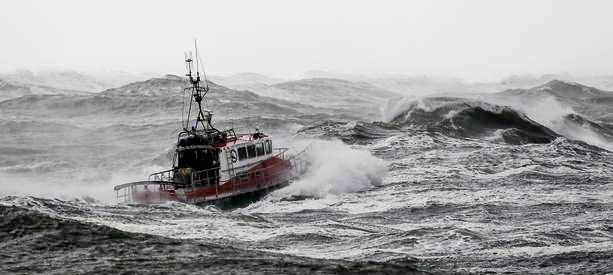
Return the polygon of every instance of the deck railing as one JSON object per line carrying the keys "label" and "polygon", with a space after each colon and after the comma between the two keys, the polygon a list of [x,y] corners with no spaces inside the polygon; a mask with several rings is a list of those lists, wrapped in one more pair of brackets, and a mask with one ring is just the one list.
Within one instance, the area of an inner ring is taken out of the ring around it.
{"label": "deck railing", "polygon": [[139,193],[143,195],[144,200],[148,203],[163,202],[168,200],[168,192],[175,190],[175,186],[170,182],[154,181],[143,181],[139,182],[134,182],[121,185],[115,186],[114,190],[116,191],[116,198],[118,202],[129,203],[142,203],[142,201],[138,201],[135,194]]}
{"label": "deck railing", "polygon": [[171,170],[167,170],[151,174],[148,178],[149,181],[165,181],[172,182],[173,180],[173,169],[169,169]]}

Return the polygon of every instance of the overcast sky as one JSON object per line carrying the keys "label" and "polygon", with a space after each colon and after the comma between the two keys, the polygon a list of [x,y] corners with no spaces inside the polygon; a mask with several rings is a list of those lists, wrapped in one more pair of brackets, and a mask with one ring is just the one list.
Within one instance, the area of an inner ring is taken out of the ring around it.
{"label": "overcast sky", "polygon": [[323,70],[348,73],[389,73],[451,76],[472,79],[496,79],[508,74],[529,73],[569,72],[575,74],[613,74],[613,1],[603,0],[566,1],[556,0],[411,1],[226,1],[20,1],[3,1],[0,5],[0,72],[21,68],[30,69],[119,70],[142,72],[183,73],[183,51],[190,49],[194,37],[198,38],[200,51],[210,74],[226,74],[249,71],[282,76],[291,76],[310,70]]}

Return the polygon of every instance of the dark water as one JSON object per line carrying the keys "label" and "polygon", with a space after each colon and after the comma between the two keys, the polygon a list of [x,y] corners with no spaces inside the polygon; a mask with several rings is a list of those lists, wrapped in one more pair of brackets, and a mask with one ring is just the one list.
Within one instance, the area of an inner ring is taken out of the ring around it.
{"label": "dark water", "polygon": [[[278,145],[300,148],[313,141],[314,148],[310,153],[311,167],[304,178],[244,208],[225,210],[174,203],[151,206],[118,205],[114,202],[113,185],[146,177],[147,173],[166,168],[175,137],[176,119],[172,112],[178,103],[157,93],[140,105],[121,95],[57,98],[32,97],[0,102],[2,137],[0,148],[1,199],[0,204],[0,274],[415,274],[500,273],[523,274],[605,274],[613,272],[613,153],[607,150],[609,125],[577,115],[560,117],[560,122],[549,125],[516,109],[470,99],[434,98],[423,101],[410,101],[398,109],[387,122],[376,122],[342,110],[338,111],[280,101],[266,105],[259,96],[245,93],[238,102],[223,102],[224,97],[210,99],[219,105],[219,124],[247,128],[256,123],[273,134]],[[30,110],[33,104],[46,115],[40,122]],[[236,108],[246,110],[241,118]],[[158,108],[146,115],[147,107]],[[97,115],[88,112],[93,104]],[[242,109],[241,104],[254,104]]]}

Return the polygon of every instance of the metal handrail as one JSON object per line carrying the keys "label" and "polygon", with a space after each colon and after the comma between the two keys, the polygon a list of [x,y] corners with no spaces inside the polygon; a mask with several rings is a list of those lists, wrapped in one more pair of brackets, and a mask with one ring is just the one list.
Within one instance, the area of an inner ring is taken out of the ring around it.
{"label": "metal handrail", "polygon": [[[202,182],[206,182],[205,186],[206,185],[208,185],[212,183],[219,183],[220,177],[221,179],[221,174],[216,173],[218,168],[211,168],[213,169],[209,169],[193,172],[192,172],[190,176],[192,185],[194,186],[199,185],[203,185]],[[207,175],[203,178],[200,175],[204,173]],[[209,176],[212,172],[214,176]]]}
{"label": "metal handrail", "polygon": [[148,180],[151,181],[152,179],[158,181],[172,181],[173,177],[172,178],[173,169],[168,169],[170,170],[166,170],[159,172],[154,173],[149,175]]}
{"label": "metal handrail", "polygon": [[166,181],[141,181],[137,182],[132,182],[114,186],[114,190],[117,191],[128,187],[145,186],[149,185],[172,186],[174,187],[174,182]]}
{"label": "metal handrail", "polygon": [[[175,187],[173,182],[153,181],[141,181],[137,182],[127,183],[113,187],[116,192],[116,199],[125,203],[130,203],[135,202],[135,194],[143,190],[139,190],[139,186],[144,186],[144,191],[153,191],[149,194],[154,196],[148,198],[156,201],[161,202],[165,200],[165,198],[160,191],[174,192]],[[147,187],[150,186],[154,186],[153,190],[148,190]],[[157,186],[157,190],[155,190],[155,186]],[[154,195],[157,194],[157,197]]]}

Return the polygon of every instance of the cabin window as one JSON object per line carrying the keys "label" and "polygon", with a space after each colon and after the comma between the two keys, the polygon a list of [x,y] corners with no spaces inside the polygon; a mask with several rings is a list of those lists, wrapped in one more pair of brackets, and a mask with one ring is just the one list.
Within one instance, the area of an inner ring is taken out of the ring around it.
{"label": "cabin window", "polygon": [[256,152],[255,145],[249,145],[248,147],[247,145],[247,149],[248,157],[251,158],[256,157]]}
{"label": "cabin window", "polygon": [[194,150],[185,150],[179,152],[179,167],[185,168],[186,167],[192,167],[197,163],[196,159],[197,159],[196,151]]}
{"label": "cabin window", "polygon": [[256,146],[256,152],[258,157],[261,156],[263,156],[265,154],[264,145],[263,143],[257,143]]}
{"label": "cabin window", "polygon": [[244,147],[240,147],[242,148],[238,148],[238,156],[240,161],[244,160],[248,158],[247,153],[247,149]]}
{"label": "cabin window", "polygon": [[192,168],[198,171],[212,168],[218,166],[218,156],[216,150],[210,149],[202,148],[204,149],[192,149],[182,150],[178,152],[178,167],[183,168]]}
{"label": "cabin window", "polygon": [[271,140],[267,140],[265,144],[266,155],[267,154],[271,154],[272,152],[272,144]]}

